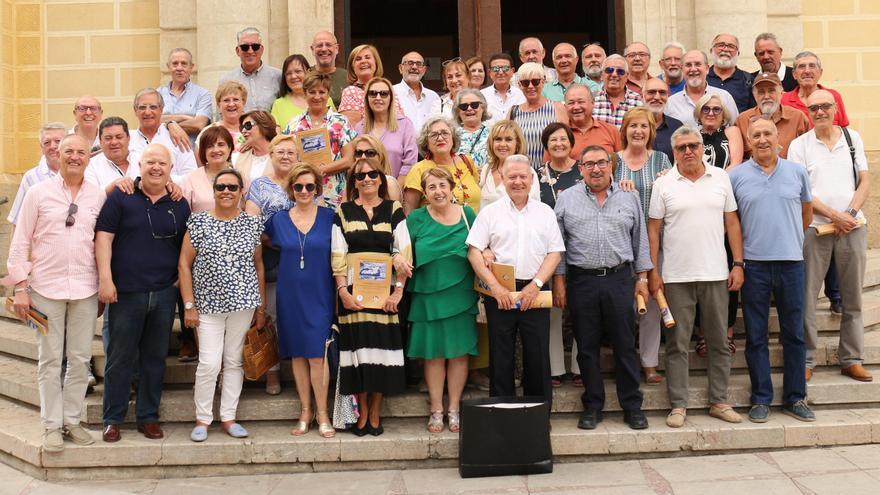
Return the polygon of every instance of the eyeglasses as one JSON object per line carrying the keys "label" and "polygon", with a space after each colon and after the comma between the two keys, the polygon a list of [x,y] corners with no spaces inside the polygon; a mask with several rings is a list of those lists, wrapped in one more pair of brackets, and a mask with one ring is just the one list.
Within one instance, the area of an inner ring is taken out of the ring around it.
{"label": "eyeglasses", "polygon": [[431,140],[436,140],[440,138],[447,139],[451,138],[451,133],[448,131],[440,131],[438,132],[432,132],[428,134],[428,138]]}
{"label": "eyeglasses", "polygon": [[490,71],[494,72],[495,73],[506,72],[512,69],[512,66],[508,65],[503,65],[499,66],[494,66],[490,67]]}
{"label": "eyeglasses", "polygon": [[627,72],[625,68],[606,67],[604,70],[605,74],[612,75],[616,73],[616,75],[620,77],[624,76]]}
{"label": "eyeglasses", "polygon": [[456,57],[445,61],[443,61],[441,65],[444,67],[452,63],[459,62],[463,61],[462,60],[461,57]]}
{"label": "eyeglasses", "polygon": [[650,57],[649,53],[645,52],[629,52],[631,53],[627,53],[626,58],[648,58]]}
{"label": "eyeglasses", "polygon": [[152,104],[148,105],[144,104],[145,105],[138,105],[135,110],[142,112],[148,110],[154,111],[158,111],[161,107],[157,104]]}
{"label": "eyeglasses", "polygon": [[296,156],[298,152],[291,150],[285,150],[277,149],[272,153],[274,154],[283,157],[292,156]]}
{"label": "eyeglasses", "polygon": [[245,132],[243,131],[248,131],[252,130],[255,126],[255,123],[252,121],[245,121],[240,127],[240,131]]}
{"label": "eyeglasses", "polygon": [[241,51],[246,52],[251,51],[255,52],[259,51],[262,47],[263,45],[259,43],[252,43],[248,44],[242,44],[238,45],[238,47]]}
{"label": "eyeglasses", "polygon": [[314,192],[317,187],[315,183],[301,184],[293,184],[292,188],[295,192],[300,193],[304,190],[310,193]]}
{"label": "eyeglasses", "polygon": [[687,143],[683,144],[674,146],[675,151],[680,153],[684,153],[687,149],[687,151],[696,152],[703,143]]}
{"label": "eyeglasses", "polygon": [[366,92],[369,98],[386,98],[390,96],[390,91],[384,90],[370,90]]}
{"label": "eyeglasses", "polygon": [[155,231],[151,216],[152,208],[147,208],[146,213],[147,213],[148,221],[153,239],[159,240],[162,239],[167,239],[176,238],[178,235],[178,228],[175,215],[173,210],[165,210],[166,213],[169,214],[172,220],[173,228],[173,233],[167,234],[157,234]]}
{"label": "eyeglasses", "polygon": [[835,105],[832,103],[824,103],[820,104],[817,104],[811,105],[807,107],[810,112],[816,112],[820,110],[827,112],[831,110],[831,108]]}
{"label": "eyeglasses", "polygon": [[673,57],[672,56],[661,59],[661,61],[667,63],[667,64],[672,63],[676,63],[680,64],[683,58],[679,57]]}
{"label": "eyeglasses", "polygon": [[703,106],[701,110],[701,113],[705,115],[719,115],[723,113],[723,108],[721,107],[717,107]]}
{"label": "eyeglasses", "polygon": [[380,172],[376,170],[372,170],[367,172],[358,172],[354,174],[355,181],[361,181],[365,180],[368,176],[370,179],[376,179],[380,177]]}
{"label": "eyeglasses", "polygon": [[458,109],[462,111],[465,111],[469,109],[475,110],[481,107],[481,102],[477,101],[474,102],[466,103],[462,103],[458,105]]}
{"label": "eyeglasses", "polygon": [[735,51],[738,50],[738,46],[734,44],[722,42],[718,42],[713,45],[713,48],[726,49],[731,51]]}
{"label": "eyeglasses", "polygon": [[583,162],[583,165],[587,171],[597,166],[601,170],[606,169],[610,163],[606,158],[601,160],[593,161],[589,161]]}
{"label": "eyeglasses", "polygon": [[72,227],[75,223],[75,215],[78,211],[78,205],[73,203],[72,202],[69,206],[66,220],[65,221],[65,227]]}
{"label": "eyeglasses", "polygon": [[404,66],[420,68],[427,66],[426,62],[421,61],[407,60],[408,61],[403,61],[401,65],[406,65]]}
{"label": "eyeglasses", "polygon": [[222,192],[227,190],[231,192],[237,192],[241,187],[237,184],[225,184],[219,183],[213,185],[213,189],[218,192]]}
{"label": "eyeglasses", "polygon": [[354,156],[357,158],[364,157],[371,158],[375,158],[379,153],[374,149],[356,149],[354,152]]}
{"label": "eyeglasses", "polygon": [[89,112],[94,113],[98,113],[101,109],[102,108],[99,106],[78,105],[74,107],[76,111],[81,113],[85,113]]}
{"label": "eyeglasses", "polygon": [[541,84],[543,83],[543,79],[522,79],[518,81],[520,82],[519,83],[522,87],[527,88],[531,85],[532,86],[537,87]]}

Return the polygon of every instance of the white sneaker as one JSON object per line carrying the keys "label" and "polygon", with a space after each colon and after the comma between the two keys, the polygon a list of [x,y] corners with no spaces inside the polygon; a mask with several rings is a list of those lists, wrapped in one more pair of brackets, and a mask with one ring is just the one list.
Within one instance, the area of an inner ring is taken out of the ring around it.
{"label": "white sneaker", "polygon": [[62,429],[45,429],[42,435],[42,447],[45,452],[56,453],[64,450],[64,444],[63,442]]}

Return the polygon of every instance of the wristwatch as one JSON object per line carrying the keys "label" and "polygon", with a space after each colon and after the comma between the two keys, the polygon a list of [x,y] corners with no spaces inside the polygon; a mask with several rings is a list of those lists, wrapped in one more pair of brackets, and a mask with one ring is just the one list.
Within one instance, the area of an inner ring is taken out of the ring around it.
{"label": "wristwatch", "polygon": [[744,266],[744,262],[742,261],[733,261],[733,263],[732,263],[734,267],[739,267],[743,268]]}
{"label": "wristwatch", "polygon": [[15,288],[13,290],[13,294],[17,294],[23,292],[27,293],[31,293],[31,289],[30,286],[25,286],[27,287]]}
{"label": "wristwatch", "polygon": [[543,281],[536,277],[532,279],[532,282],[540,289],[543,287],[544,283]]}
{"label": "wristwatch", "polygon": [[194,302],[190,301],[189,302],[185,302],[184,305],[185,310],[190,310],[195,308]]}
{"label": "wristwatch", "polygon": [[858,212],[859,211],[853,208],[846,208],[845,211],[847,213],[854,218],[857,216]]}
{"label": "wristwatch", "polygon": [[394,283],[395,288],[403,288],[404,286],[404,284],[402,282],[398,281]]}

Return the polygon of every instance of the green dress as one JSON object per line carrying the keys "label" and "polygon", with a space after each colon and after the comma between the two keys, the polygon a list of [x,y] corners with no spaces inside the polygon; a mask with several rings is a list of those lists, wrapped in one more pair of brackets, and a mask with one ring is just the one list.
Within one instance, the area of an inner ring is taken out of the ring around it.
{"label": "green dress", "polygon": [[475,319],[478,312],[477,305],[478,295],[473,289],[474,273],[467,257],[468,248],[465,241],[476,215],[470,207],[464,206],[467,223],[463,219],[454,225],[446,226],[435,221],[424,207],[412,211],[406,221],[413,248],[414,275],[407,288],[411,295],[411,305],[408,317],[410,324],[410,336],[407,352],[408,357],[429,359],[440,358],[455,358],[468,354],[477,356],[477,333]]}

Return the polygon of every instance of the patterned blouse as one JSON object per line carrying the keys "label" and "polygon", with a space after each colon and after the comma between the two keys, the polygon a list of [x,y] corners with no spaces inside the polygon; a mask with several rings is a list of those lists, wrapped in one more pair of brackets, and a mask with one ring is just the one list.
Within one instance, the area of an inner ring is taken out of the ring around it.
{"label": "patterned blouse", "polygon": [[624,114],[631,108],[642,106],[643,102],[640,94],[626,88],[623,101],[614,109],[604,89],[595,95],[592,116],[598,120],[613,125],[619,129],[622,124]]}
{"label": "patterned blouse", "polygon": [[475,165],[478,169],[482,169],[488,161],[487,145],[489,129],[485,124],[481,124],[479,128],[473,132],[469,132],[462,126],[457,127],[457,132],[461,140],[458,152],[470,156]]}
{"label": "patterned blouse", "polygon": [[[364,115],[366,102],[365,95],[366,93],[364,89],[355,85],[350,85],[343,90],[339,107],[337,112],[357,112],[363,117]],[[397,98],[394,98],[396,112],[398,117],[403,117],[405,114]]]}
{"label": "patterned blouse", "polygon": [[616,183],[622,180],[630,180],[634,182],[636,190],[638,193],[645,218],[647,222],[653,184],[656,179],[659,172],[671,168],[671,164],[665,153],[658,151],[651,151],[647,161],[641,169],[636,171],[631,170],[626,164],[623,158],[623,152],[617,152],[616,156],[618,163],[615,170],[613,179]]}
{"label": "patterned blouse", "polygon": [[[350,126],[345,116],[340,113],[328,110],[320,127],[327,127],[330,137],[333,160],[340,160],[343,147],[357,137],[357,133]],[[325,205],[335,211],[339,204],[345,200],[346,174],[344,170],[324,177],[323,194]],[[297,118],[293,119],[283,133],[290,134],[313,129],[308,113],[305,113]]]}
{"label": "patterned blouse", "polygon": [[263,230],[263,223],[260,218],[241,212],[235,219],[227,221],[217,219],[208,212],[201,212],[191,215],[187,223],[187,228],[196,254],[193,267],[193,288],[196,308],[201,313],[209,314],[226,313],[256,308],[261,304],[257,271],[253,260],[255,251],[260,242],[260,236]]}
{"label": "patterned blouse", "polygon": [[263,223],[265,224],[274,213],[284,210],[288,210],[294,205],[287,193],[281,187],[266,176],[262,176],[257,179],[251,184],[247,194],[247,200],[256,204],[260,209]]}

